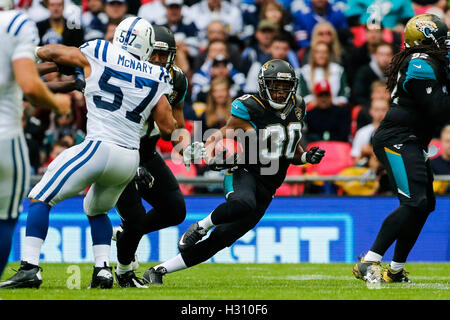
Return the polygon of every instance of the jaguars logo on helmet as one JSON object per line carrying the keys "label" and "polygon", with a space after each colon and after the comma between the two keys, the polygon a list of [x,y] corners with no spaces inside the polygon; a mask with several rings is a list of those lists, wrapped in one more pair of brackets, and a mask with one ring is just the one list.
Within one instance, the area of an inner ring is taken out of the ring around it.
{"label": "jaguars logo on helmet", "polygon": [[[278,59],[274,59],[265,63],[260,69],[258,76],[258,90],[261,97],[267,100],[272,108],[279,110],[284,109],[297,90],[298,82],[293,67],[286,61]],[[272,96],[271,91],[287,91],[288,93],[285,100],[282,102],[275,101]],[[286,81],[290,84],[289,89],[276,89],[272,87],[273,81]]]}
{"label": "jaguars logo on helmet", "polygon": [[435,15],[431,14],[421,14],[410,19],[407,23],[405,27],[405,31],[404,36],[405,47],[409,48],[415,46],[433,44],[437,47],[440,48],[439,42],[442,37],[446,37],[448,29],[446,24],[440,18]]}

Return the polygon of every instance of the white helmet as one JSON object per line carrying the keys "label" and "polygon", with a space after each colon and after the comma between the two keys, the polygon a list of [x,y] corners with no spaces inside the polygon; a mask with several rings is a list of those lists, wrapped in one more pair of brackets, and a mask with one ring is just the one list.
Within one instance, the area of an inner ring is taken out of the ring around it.
{"label": "white helmet", "polygon": [[0,0],[0,8],[1,8],[6,11],[6,10],[10,10],[14,8],[14,0]]}
{"label": "white helmet", "polygon": [[123,20],[116,28],[113,40],[113,44],[122,48],[132,54],[138,56],[142,60],[147,61],[153,51],[155,39],[153,28],[149,22],[142,18],[138,17],[130,17]]}

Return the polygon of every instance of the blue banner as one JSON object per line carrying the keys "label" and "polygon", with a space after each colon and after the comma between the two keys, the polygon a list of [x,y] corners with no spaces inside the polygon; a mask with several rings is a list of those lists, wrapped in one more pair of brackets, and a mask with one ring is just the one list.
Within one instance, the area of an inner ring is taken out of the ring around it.
{"label": "blue banner", "polygon": [[[308,262],[312,263],[353,262],[361,255],[369,250],[385,217],[398,207],[398,199],[388,197],[328,197],[320,198],[298,197],[279,197],[274,199],[259,224],[229,248],[225,248],[214,256],[209,262],[228,263],[291,263]],[[50,216],[50,226],[47,238],[42,249],[41,262],[93,262],[89,222],[82,209],[82,198],[76,197],[57,204],[52,210]],[[220,197],[186,197],[187,219],[178,226],[165,229],[150,234],[141,239],[137,254],[140,262],[163,261],[172,257],[178,253],[177,246],[178,238],[193,222],[203,218],[225,200]],[[429,217],[407,261],[435,262],[450,261],[450,226],[449,222],[450,198],[440,197],[437,201],[436,210]],[[24,241],[27,211],[29,203],[25,201],[24,210],[20,217],[16,230],[10,260],[19,262]],[[114,209],[109,213],[113,226],[120,226],[120,219]],[[111,261],[116,262],[116,245],[112,242]],[[393,246],[386,253],[384,260],[389,261],[393,254]],[[145,203],[147,210],[149,205]]]}

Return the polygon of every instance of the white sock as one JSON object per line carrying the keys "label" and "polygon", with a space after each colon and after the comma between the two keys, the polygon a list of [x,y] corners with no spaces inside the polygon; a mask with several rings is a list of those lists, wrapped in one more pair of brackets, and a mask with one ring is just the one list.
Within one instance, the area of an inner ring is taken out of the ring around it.
{"label": "white sock", "polygon": [[403,269],[404,269],[405,265],[405,263],[400,263],[392,261],[391,260],[390,267],[392,271],[399,271]]}
{"label": "white sock", "polygon": [[22,260],[34,265],[39,265],[39,261],[41,252],[41,248],[43,244],[44,240],[40,238],[27,236],[24,242],[24,246],[22,254]]}
{"label": "white sock", "polygon": [[166,261],[161,264],[154,267],[156,269],[161,266],[165,268],[167,271],[167,273],[169,273],[177,271],[184,269],[188,268],[187,267],[180,253],[176,256]]}
{"label": "white sock", "polygon": [[364,260],[366,261],[377,262],[381,262],[382,256],[374,252],[370,251],[369,250],[365,256],[364,255]]}
{"label": "white sock", "polygon": [[106,266],[109,266],[110,246],[111,247],[110,245],[93,245],[93,253],[96,267],[104,267],[106,262]]}
{"label": "white sock", "polygon": [[198,222],[199,226],[208,231],[209,230],[213,227],[214,227],[214,223],[213,225],[211,218],[211,214],[210,213],[207,217],[202,220],[201,220]]}
{"label": "white sock", "polygon": [[118,262],[116,270],[116,272],[119,276],[120,275],[124,274],[129,271],[132,271],[132,263],[128,264],[129,265],[124,265]]}

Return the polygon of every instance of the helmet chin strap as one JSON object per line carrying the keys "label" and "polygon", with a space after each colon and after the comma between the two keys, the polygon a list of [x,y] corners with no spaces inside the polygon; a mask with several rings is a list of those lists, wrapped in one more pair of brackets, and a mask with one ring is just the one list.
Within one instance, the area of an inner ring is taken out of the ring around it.
{"label": "helmet chin strap", "polygon": [[280,110],[286,107],[286,103],[277,103],[271,100],[268,100],[268,101],[272,108],[277,109],[275,110]]}

